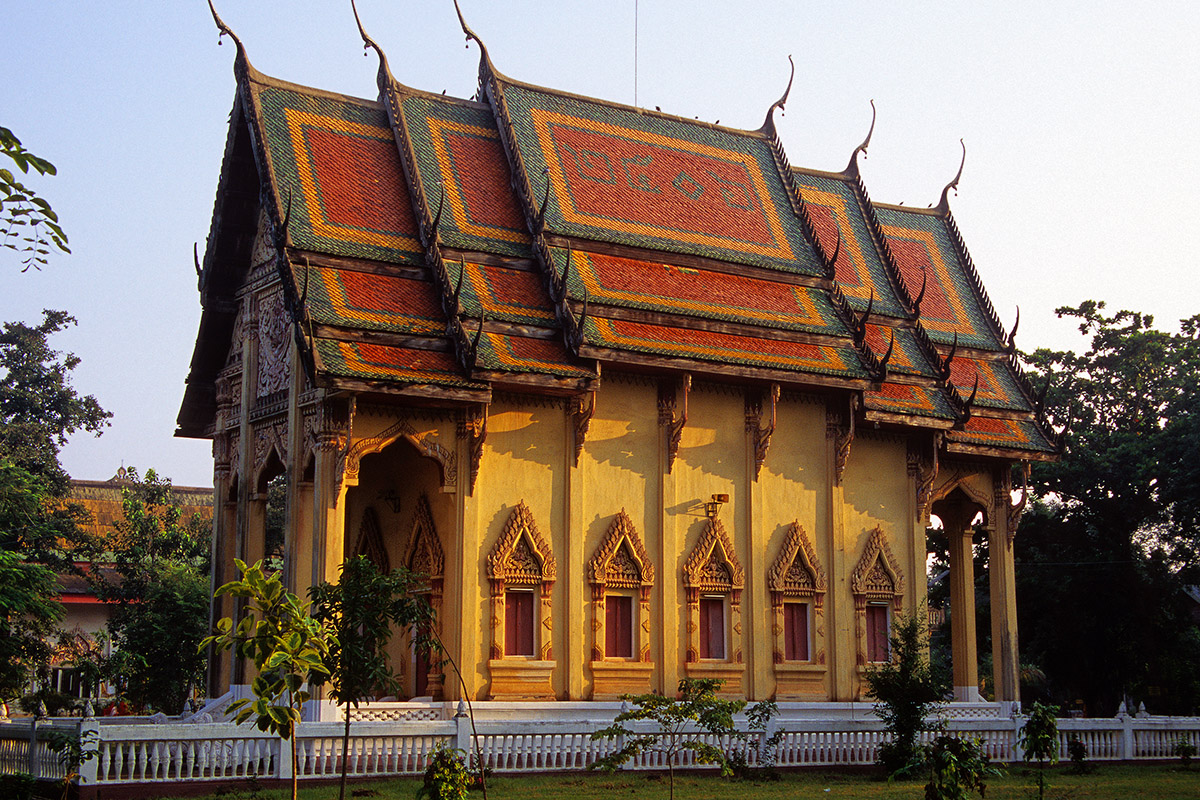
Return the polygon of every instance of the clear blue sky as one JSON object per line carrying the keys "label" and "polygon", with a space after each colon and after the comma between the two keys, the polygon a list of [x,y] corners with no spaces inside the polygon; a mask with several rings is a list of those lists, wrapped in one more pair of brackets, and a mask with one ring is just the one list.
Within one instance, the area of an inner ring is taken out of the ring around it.
{"label": "clear blue sky", "polygon": [[[839,170],[867,131],[872,97],[880,116],[863,173],[873,200],[926,206],[958,168],[960,136],[969,148],[963,181],[951,205],[994,303],[1007,325],[1021,305],[1020,347],[1076,347],[1082,342],[1052,309],[1090,298],[1151,313],[1165,326],[1200,310],[1195,268],[1199,246],[1200,2],[911,2],[639,0],[638,104],[737,127],[756,128],[786,83],[788,54],[797,60],[797,80],[779,130],[793,164]],[[83,358],[74,383],[117,415],[101,438],[77,437],[63,452],[63,463],[76,478],[108,479],[120,465],[152,466],[184,485],[211,484],[210,444],[171,438],[199,317],[191,249],[207,235],[234,88],[231,43],[221,46],[204,1],[78,3],[70,0],[5,0],[0,122],[60,169],[59,177],[35,183],[60,213],[75,253],[55,258],[41,273],[20,275],[17,261],[0,254],[0,320],[34,320],[45,306],[75,313],[80,325],[55,343]],[[610,100],[634,102],[634,0],[535,2],[531,0],[461,0],[468,20],[487,43],[498,68],[514,78]],[[217,9],[245,42],[254,65],[271,76],[354,95],[375,98],[375,58],[364,58],[348,1],[219,0]],[[465,47],[450,0],[360,0],[360,12],[401,81],[420,88],[469,97],[474,91],[478,50]]]}

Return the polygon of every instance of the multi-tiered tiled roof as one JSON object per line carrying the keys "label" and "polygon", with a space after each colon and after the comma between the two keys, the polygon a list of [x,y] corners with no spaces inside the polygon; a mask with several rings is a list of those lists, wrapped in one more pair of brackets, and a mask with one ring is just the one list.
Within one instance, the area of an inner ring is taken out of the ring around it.
{"label": "multi-tiered tiled roof", "polygon": [[246,276],[251,246],[275,251],[305,368],[316,385],[407,397],[422,402],[487,402],[493,389],[564,395],[595,389],[603,369],[636,370],[818,391],[849,390],[859,396],[864,417],[877,423],[944,430],[948,449],[1012,457],[1047,457],[1057,449],[944,202],[927,211],[872,203],[857,171],[857,148],[846,171],[834,173],[791,168],[770,116],[759,131],[738,130],[524,84],[497,72],[481,42],[463,23],[482,50],[479,96],[464,100],[421,92],[396,81],[380,48],[363,32],[380,57],[378,100],[360,100],[278,81],[255,71],[238,41],[238,91],[201,281],[205,310],[179,424],[184,435],[205,435],[216,407],[213,386],[233,334],[234,311],[227,299]]}

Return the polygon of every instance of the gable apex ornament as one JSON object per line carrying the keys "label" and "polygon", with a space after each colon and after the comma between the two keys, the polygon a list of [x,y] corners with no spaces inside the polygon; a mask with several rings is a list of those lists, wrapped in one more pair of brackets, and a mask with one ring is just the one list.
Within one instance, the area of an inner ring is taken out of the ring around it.
{"label": "gable apex ornament", "polygon": [[552,583],[556,576],[556,563],[548,544],[538,529],[530,510],[522,499],[513,509],[500,536],[487,558],[487,572],[490,580],[508,585],[519,584],[526,585]]}
{"label": "gable apex ornament", "polygon": [[895,555],[891,550],[887,537],[882,528],[876,527],[870,534],[862,555],[851,576],[851,585],[856,607],[864,607],[869,602],[888,602],[899,610],[903,593],[904,578]]}

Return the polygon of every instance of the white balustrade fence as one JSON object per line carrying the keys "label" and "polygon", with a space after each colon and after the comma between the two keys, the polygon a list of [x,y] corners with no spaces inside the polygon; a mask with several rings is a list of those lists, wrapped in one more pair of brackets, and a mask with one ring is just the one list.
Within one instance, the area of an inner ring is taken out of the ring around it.
{"label": "white balustrade fence", "polygon": [[[0,723],[0,772],[26,772],[49,779],[65,775],[57,754],[48,749],[47,740],[55,727],[95,734],[96,756],[80,768],[81,786],[239,780],[252,777],[269,780],[292,778],[291,744],[249,726],[223,722],[150,724],[112,719],[87,718]],[[616,740],[593,740],[590,735],[607,724],[596,720],[525,721],[512,719],[477,720],[477,737],[472,736],[470,720],[464,716],[446,720],[413,719],[353,722],[348,750],[343,754],[341,722],[303,722],[297,729],[299,779],[329,778],[339,775],[344,757],[352,777],[420,775],[434,752],[442,744],[475,754],[476,743],[484,764],[495,772],[530,772],[585,769],[621,745]],[[773,753],[760,752],[763,736],[754,736],[743,742],[701,737],[727,751],[740,748],[750,765],[772,762],[781,767],[864,765],[874,763],[886,734],[878,719],[784,719],[774,721],[770,732],[783,731]],[[1085,744],[1090,761],[1170,759],[1181,738],[1200,748],[1200,718],[1118,718],[1110,719],[1059,719],[1060,758],[1068,759],[1067,742],[1075,735]],[[947,718],[946,730],[957,735],[980,738],[990,759],[1001,762],[1021,761],[1018,739],[1023,718],[995,717]],[[651,749],[627,763],[627,770],[664,770],[667,766],[665,754]],[[700,767],[687,750],[677,758],[676,767]],[[653,731],[652,725],[634,725],[634,732]]]}

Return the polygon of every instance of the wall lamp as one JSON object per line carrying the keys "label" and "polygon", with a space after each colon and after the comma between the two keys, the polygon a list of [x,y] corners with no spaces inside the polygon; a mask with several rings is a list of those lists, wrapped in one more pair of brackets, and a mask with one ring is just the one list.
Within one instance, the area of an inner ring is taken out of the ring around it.
{"label": "wall lamp", "polygon": [[710,501],[704,504],[706,516],[710,518],[715,519],[719,511],[722,504],[729,502],[729,494],[713,494]]}

